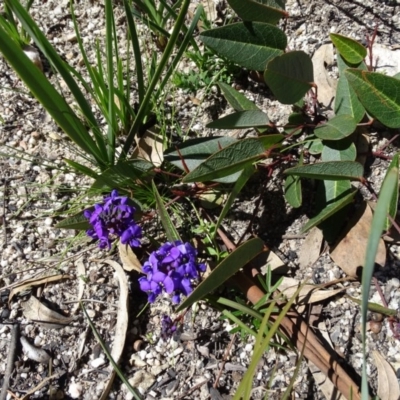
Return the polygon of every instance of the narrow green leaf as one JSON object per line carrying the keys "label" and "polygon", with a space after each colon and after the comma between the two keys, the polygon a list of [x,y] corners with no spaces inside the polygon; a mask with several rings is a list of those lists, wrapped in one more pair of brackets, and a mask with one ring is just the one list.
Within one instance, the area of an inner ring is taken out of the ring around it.
{"label": "narrow green leaf", "polygon": [[[398,178],[395,184],[393,195],[388,208],[387,213],[394,220],[397,214],[399,194],[399,181]],[[387,170],[386,177],[392,169],[399,170],[399,159],[400,153],[396,153],[393,157],[391,162]],[[384,230],[388,230],[392,225],[392,224],[391,220],[387,217],[385,223]],[[382,183],[382,187],[383,189],[383,185]]]}
{"label": "narrow green leaf", "polygon": [[223,82],[218,82],[218,86],[219,86],[223,93],[225,98],[232,107],[237,111],[259,110],[256,104],[250,100],[243,94],[239,92],[233,88],[229,85]]}
{"label": "narrow green leaf", "polygon": [[265,149],[262,143],[259,139],[252,138],[239,141],[232,144],[214,154],[207,159],[196,168],[185,176],[182,181],[183,183],[192,182],[198,182],[211,181],[232,174],[241,170],[250,165],[255,161],[262,157],[265,152]]}
{"label": "narrow green leaf", "polygon": [[135,400],[141,400],[143,399],[138,389],[132,387],[130,383],[125,376],[118,365],[114,360],[109,350],[109,346],[103,340],[89,316],[82,302],[79,303],[86,317],[91,328],[93,333],[105,354],[109,360],[115,372],[126,386],[129,391],[132,395]]}
{"label": "narrow green leaf", "polygon": [[357,192],[356,190],[350,190],[348,193],[344,194],[330,204],[324,209],[316,216],[310,219],[303,227],[301,231],[303,233],[307,231],[313,227],[318,225],[336,213],[341,209],[347,205],[351,203],[354,197]]}
{"label": "narrow green leaf", "polygon": [[[365,266],[364,265],[362,276],[362,317],[361,322],[363,355],[366,360],[366,329],[367,319],[368,301],[370,293],[371,280],[375,266],[375,261],[381,235],[386,223],[387,213],[388,209],[393,197],[393,193],[398,186],[399,172],[397,168],[392,168],[387,174],[384,180],[376,208],[374,214],[369,237],[367,247]],[[367,374],[364,362],[362,376],[363,384],[362,382],[363,392],[367,395],[368,391]]]}
{"label": "narrow green leaf", "polygon": [[324,162],[295,167],[285,170],[284,173],[288,175],[297,175],[306,178],[328,180],[344,180],[348,179],[353,180],[360,180],[363,176],[363,166],[357,162],[345,161],[333,161],[331,162]]}
{"label": "narrow green leaf", "polygon": [[[60,74],[69,88],[93,132],[97,145],[95,145],[93,140],[87,131],[84,133],[82,129],[74,122],[76,133],[71,132],[71,129],[65,130],[64,125],[60,125],[59,119],[55,118],[54,114],[65,112],[63,109],[59,110],[54,109],[59,107],[59,102],[56,97],[53,105],[41,102],[45,94],[35,92],[31,87],[34,83],[30,77],[25,81],[24,74],[21,76],[19,71],[18,64],[22,61],[17,59],[8,60],[16,72],[18,73],[35,96],[42,104],[50,114],[71,139],[81,147],[83,146],[78,142],[86,142],[85,144],[89,146],[89,151],[84,151],[94,156],[99,166],[105,166],[108,164],[106,146],[98,123],[85,96],[74,79],[71,73],[77,74],[72,67],[62,60],[38,26],[32,19],[26,9],[16,0],[11,1],[7,0],[6,3],[15,14],[26,31],[45,56]],[[40,91],[47,90],[43,86]],[[36,83],[40,86],[40,81]],[[58,91],[56,95],[60,96]],[[80,139],[75,138],[78,135]],[[68,117],[67,114],[64,119]]]}
{"label": "narrow green leaf", "polygon": [[[234,137],[224,136],[218,137],[197,138],[188,140],[172,149],[173,148],[168,149],[164,154],[164,160],[165,160],[171,163],[181,170],[186,171],[184,163],[190,172],[195,169],[211,155],[231,144],[237,141]],[[239,176],[240,172],[216,180],[217,182],[228,183],[236,182]]]}
{"label": "narrow green leaf", "polygon": [[62,96],[57,92],[44,75],[38,68],[34,66],[27,56],[11,41],[5,31],[0,26],[0,50],[9,63],[21,78],[33,94],[50,114],[56,122],[70,138],[74,142],[86,153],[93,156],[100,166],[104,166],[105,162],[98,148],[87,130]]}
{"label": "narrow green leaf", "polygon": [[92,169],[81,164],[75,161],[67,159],[64,159],[65,162],[77,171],[86,175],[94,179],[96,179],[98,178],[98,174]]}
{"label": "narrow green leaf", "polygon": [[328,140],[340,140],[350,135],[356,130],[357,124],[353,117],[350,115],[339,115],[334,117],[325,123],[319,126],[314,130],[314,134],[321,139]]}
{"label": "narrow green leaf", "polygon": [[360,101],[369,113],[380,121],[389,128],[400,128],[400,80],[395,78],[372,72],[361,71],[356,69],[347,69],[344,73],[353,89],[356,93]]}
{"label": "narrow green leaf", "polygon": [[160,216],[161,222],[165,231],[168,241],[173,242],[181,239],[178,232],[175,227],[175,226],[170,217],[165,207],[162,199],[153,180],[152,182],[153,192],[156,200],[157,206],[158,211]]}
{"label": "narrow green leaf", "polygon": [[239,129],[257,127],[265,127],[269,125],[269,120],[267,114],[259,110],[251,110],[249,111],[240,111],[226,116],[207,124],[207,128],[218,129]]}
{"label": "narrow green leaf", "polygon": [[270,5],[260,2],[252,0],[228,0],[229,4],[232,8],[243,21],[262,22],[273,24],[277,24],[281,18],[287,16],[287,13],[281,9],[272,7]]}
{"label": "narrow green leaf", "polygon": [[279,101],[284,104],[291,104],[295,103],[302,98],[311,87],[314,79],[313,74],[313,65],[310,56],[302,51],[292,51],[276,57],[267,64],[267,68],[264,73],[264,77],[265,81]]}
{"label": "narrow green leaf", "polygon": [[229,195],[229,196],[221,212],[215,227],[215,236],[220,225],[228,212],[229,212],[234,201],[238,195],[249,179],[254,173],[254,166],[248,166],[242,171]]}
{"label": "narrow green leaf", "polygon": [[252,23],[246,22],[239,22],[203,32],[200,36],[203,43],[215,51],[220,55],[227,58],[235,63],[252,70],[263,71],[270,60],[277,56],[281,55],[285,49],[287,44],[287,38],[283,31],[273,25],[257,22]]}
{"label": "narrow green leaf", "polygon": [[100,175],[97,176],[95,181],[90,189],[102,189],[106,187],[110,189],[130,187],[135,179],[142,179],[150,174],[154,168],[154,165],[145,160],[136,159],[134,160],[128,160],[119,162],[115,165],[106,170]]}
{"label": "narrow green leaf", "polygon": [[90,225],[87,218],[84,216],[82,212],[80,213],[70,217],[68,217],[59,222],[55,225],[55,228],[62,229],[63,229],[86,230],[90,228]]}
{"label": "narrow green leaf", "polygon": [[258,238],[254,238],[244,243],[235,250],[218,265],[211,273],[193,292],[188,298],[184,300],[178,308],[177,312],[189,307],[194,303],[200,300],[216,289],[247,264],[260,253],[261,253],[264,247],[264,242]]}
{"label": "narrow green leaf", "polygon": [[331,33],[330,37],[333,43],[342,57],[351,64],[355,64],[359,63],[363,61],[367,54],[367,49],[358,42],[352,39],[339,34]]}

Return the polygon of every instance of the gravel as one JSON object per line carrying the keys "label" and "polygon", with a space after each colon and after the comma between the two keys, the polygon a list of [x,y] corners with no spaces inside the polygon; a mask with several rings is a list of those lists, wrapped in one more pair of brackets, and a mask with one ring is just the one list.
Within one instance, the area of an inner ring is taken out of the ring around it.
{"label": "gravel", "polygon": [[[90,186],[89,180],[70,171],[65,167],[64,158],[80,159],[65,136],[32,97],[4,61],[0,58],[0,114],[4,121],[0,126],[0,208],[4,213],[0,216],[1,272],[0,374],[4,374],[11,335],[11,324],[18,323],[24,349],[32,344],[51,357],[52,368],[18,349],[10,390],[21,397],[52,374],[59,374],[47,386],[37,388],[30,398],[65,398],[98,399],[104,390],[109,364],[76,303],[80,279],[85,281],[84,298],[88,314],[107,345],[113,346],[119,290],[113,269],[102,261],[110,256],[90,244],[84,236],[74,239],[76,232],[57,229],[55,225],[74,201],[84,207],[88,200],[81,197],[81,190]],[[137,274],[130,272],[130,321],[122,365],[126,377],[149,399],[230,399],[248,367],[253,353],[254,339],[229,334],[233,327],[214,310],[202,303],[185,314],[182,332],[169,341],[160,339],[160,319],[162,314],[174,314],[168,298],[162,298],[139,315],[146,302],[146,296],[138,291]],[[291,49],[303,50],[312,55],[321,45],[329,42],[329,32],[337,32],[362,41],[378,25],[377,42],[392,50],[400,48],[400,5],[395,1],[288,0],[286,8],[290,15],[286,31]],[[283,184],[278,169],[269,182],[253,222],[252,230],[268,243],[287,265],[288,275],[300,280],[309,279],[319,284],[346,277],[325,251],[312,265],[299,267],[298,255],[305,238],[298,235],[311,208],[309,202],[297,210],[290,209],[283,200]],[[333,346],[345,363],[359,375],[362,364],[359,305],[341,295],[326,301],[320,315]],[[205,125],[211,120],[232,112],[215,87],[208,93],[203,89],[190,94],[178,89],[165,98],[166,121],[177,120],[183,132],[193,135],[211,135]],[[32,14],[62,57],[85,75],[70,15],[69,1],[47,1],[33,4]],[[280,399],[292,378],[298,355],[290,350],[284,352],[273,347],[260,361],[254,378],[252,399],[263,399],[268,386],[268,399]],[[370,356],[375,349],[388,360],[400,376],[400,341],[385,319],[368,333],[368,353],[367,366],[372,390],[377,390],[377,371]],[[82,1],[74,5],[89,59],[95,61],[95,39],[104,40],[103,3]],[[400,244],[395,241],[388,245],[388,263],[374,275],[391,309],[400,308]],[[235,84],[277,123],[284,123],[291,109],[276,102],[266,87],[249,79]],[[261,173],[252,179],[245,193],[233,206],[234,212],[228,216],[232,222],[232,235],[239,237],[244,233],[264,179]],[[30,296],[36,296],[60,314],[73,317],[71,324],[54,329],[25,317],[24,303]],[[293,398],[322,399],[323,395],[310,376],[307,365],[303,361],[293,388]],[[50,274],[65,274],[67,279],[19,293],[8,303],[9,292],[19,282]],[[370,182],[378,190],[388,165],[385,159],[371,165]],[[124,44],[126,31],[122,7],[116,5],[117,39]],[[109,399],[128,399],[133,397],[118,381],[109,392]],[[359,283],[345,281],[340,284],[348,295],[359,298],[361,291]],[[384,131],[371,134],[371,144],[375,150],[388,141]],[[45,74],[53,83],[58,80],[43,60]],[[372,285],[370,301],[381,302],[379,292]],[[76,271],[79,257],[84,261],[84,277]],[[155,47],[148,34],[146,39],[149,51]],[[396,142],[386,153],[391,156],[396,150]],[[65,84],[59,79],[60,87],[65,90]],[[66,91],[67,102],[73,103]],[[314,191],[306,186],[306,194]]]}

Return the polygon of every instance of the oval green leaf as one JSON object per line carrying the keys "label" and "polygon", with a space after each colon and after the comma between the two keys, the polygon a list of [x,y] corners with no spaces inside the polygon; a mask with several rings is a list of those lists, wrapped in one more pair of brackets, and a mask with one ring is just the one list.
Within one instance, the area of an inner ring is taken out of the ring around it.
{"label": "oval green leaf", "polygon": [[358,98],[368,112],[389,128],[400,128],[400,80],[395,78],[372,72],[361,71],[357,69],[347,69],[344,73],[348,80],[351,86],[357,94]]}
{"label": "oval green leaf", "polygon": [[331,33],[330,37],[333,43],[342,57],[348,62],[352,64],[356,64],[362,62],[366,56],[367,52],[366,48],[356,41],[352,39],[339,34]]}
{"label": "oval green leaf", "polygon": [[303,97],[308,90],[312,87],[313,79],[313,67],[311,59],[307,54],[302,51],[293,51],[276,57],[268,63],[264,76],[265,81],[279,101],[284,104],[291,104],[295,103]]}
{"label": "oval green leaf", "polygon": [[340,140],[350,135],[356,130],[357,124],[353,117],[350,115],[339,115],[334,117],[328,121],[324,124],[319,126],[314,130],[314,134],[321,139],[328,140]]}
{"label": "oval green leaf", "polygon": [[247,22],[241,22],[210,30],[202,33],[200,37],[204,44],[211,48],[218,54],[229,59],[237,64],[252,70],[263,71],[270,60],[282,54],[287,44],[287,38],[283,31],[272,25],[258,22],[251,23]]}
{"label": "oval green leaf", "polygon": [[243,21],[263,22],[273,24],[277,24],[281,18],[287,16],[286,12],[280,9],[275,8],[261,2],[252,0],[228,0],[229,4],[232,8]]}
{"label": "oval green leaf", "polygon": [[323,162],[290,168],[284,171],[285,174],[290,175],[295,175],[306,178],[326,180],[344,180],[348,179],[353,180],[360,180],[363,176],[363,166],[357,162],[347,161],[332,161],[330,162]]}
{"label": "oval green leaf", "polygon": [[269,120],[267,114],[259,110],[250,110],[248,111],[240,111],[226,116],[207,124],[207,128],[220,129],[239,129],[257,127],[265,127],[269,125]]}
{"label": "oval green leaf", "polygon": [[321,157],[322,161],[326,162],[329,161],[356,161],[357,152],[355,144],[350,140],[342,140],[340,141],[323,141],[323,147]]}
{"label": "oval green leaf", "polygon": [[177,312],[189,307],[194,303],[202,299],[220,286],[238,271],[246,265],[262,251],[264,247],[264,242],[258,238],[253,238],[241,245],[220,263],[211,273],[193,292],[188,298],[181,303],[177,310]]}
{"label": "oval green leaf", "polygon": [[183,183],[192,182],[199,182],[210,181],[221,178],[239,171],[241,170],[263,156],[265,148],[262,142],[259,139],[251,138],[239,141],[217,152],[208,158],[195,169],[185,176],[182,181]]}

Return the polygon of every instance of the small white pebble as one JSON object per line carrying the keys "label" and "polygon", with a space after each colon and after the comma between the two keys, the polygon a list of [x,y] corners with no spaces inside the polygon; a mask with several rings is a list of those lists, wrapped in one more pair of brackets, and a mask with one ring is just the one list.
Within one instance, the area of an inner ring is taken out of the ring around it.
{"label": "small white pebble", "polygon": [[90,364],[93,368],[97,368],[105,364],[105,362],[104,358],[100,357],[98,358],[97,358],[91,361]]}
{"label": "small white pebble", "polygon": [[247,344],[245,347],[245,351],[248,352],[252,351],[253,349],[253,345],[251,344]]}
{"label": "small white pebble", "polygon": [[393,287],[395,288],[399,288],[400,286],[400,280],[397,278],[392,278],[391,281]]}
{"label": "small white pebble", "polygon": [[49,217],[47,217],[44,222],[45,225],[47,226],[51,226],[53,223],[53,219]]}
{"label": "small white pebble", "polygon": [[21,373],[20,376],[22,379],[27,379],[28,375],[27,373]]}
{"label": "small white pebble", "polygon": [[77,399],[81,397],[82,391],[83,390],[82,385],[78,383],[73,382],[69,385],[68,392],[72,398]]}

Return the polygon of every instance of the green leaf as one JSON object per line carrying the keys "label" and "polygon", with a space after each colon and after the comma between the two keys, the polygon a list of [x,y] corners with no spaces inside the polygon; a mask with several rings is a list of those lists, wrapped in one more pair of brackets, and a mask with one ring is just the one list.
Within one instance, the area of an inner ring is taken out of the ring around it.
{"label": "green leaf", "polygon": [[215,233],[214,238],[217,234],[217,231],[223,220],[228,212],[229,212],[234,201],[238,195],[249,179],[254,173],[254,166],[248,166],[242,171],[229,195],[229,196],[221,212],[215,227]]}
{"label": "green leaf", "polygon": [[[185,164],[189,171],[191,171],[195,169],[211,155],[237,141],[235,138],[226,136],[221,137],[213,137],[190,139],[173,149],[171,148],[164,153],[164,159],[171,163],[181,170],[186,171],[182,160],[183,158]],[[228,183],[236,182],[239,176],[240,172],[216,180],[217,182]]]}
{"label": "green leaf", "polygon": [[162,199],[153,180],[152,182],[152,186],[157,205],[157,208],[160,216],[161,222],[165,231],[168,241],[173,242],[181,239],[178,232],[175,227],[175,226],[170,217],[165,207]]}
{"label": "green leaf", "polygon": [[[300,207],[302,203],[302,190],[300,177],[294,176],[289,175],[285,181],[285,198],[289,205],[290,205],[294,208]],[[301,154],[298,165],[300,166],[303,165],[303,152]]]}
{"label": "green leaf", "polygon": [[183,183],[192,182],[199,182],[210,181],[221,178],[239,171],[243,169],[264,156],[265,150],[269,148],[277,142],[282,140],[283,136],[279,134],[265,136],[258,138],[251,138],[238,141],[223,149],[215,153],[203,162],[195,169],[185,176],[182,181]]}
{"label": "green leaf", "polygon": [[81,213],[75,215],[64,219],[55,225],[55,228],[62,229],[63,229],[86,230],[90,228],[90,225],[87,218],[83,215],[82,211]]}
{"label": "green leaf", "polygon": [[287,176],[285,182],[285,198],[288,203],[289,204],[294,208],[299,208],[302,204],[302,194],[300,177],[296,176]]}
{"label": "green leaf", "polygon": [[361,71],[356,69],[347,69],[344,73],[353,89],[356,93],[360,101],[369,113],[389,128],[400,128],[400,80],[395,78],[372,72]]}
{"label": "green leaf", "polygon": [[292,51],[276,57],[268,63],[264,76],[265,81],[279,101],[284,104],[292,104],[301,99],[312,86],[314,78],[313,75],[313,67],[311,59],[307,54],[302,51]]}
{"label": "green leaf", "polygon": [[251,101],[243,94],[239,92],[233,88],[229,85],[223,82],[218,82],[218,86],[219,86],[223,93],[225,98],[228,102],[236,111],[259,110],[256,104]]}
{"label": "green leaf", "polygon": [[305,147],[307,148],[310,154],[316,155],[321,154],[321,153],[323,149],[323,145],[321,139],[317,139],[317,138],[313,140],[306,143]]}
{"label": "green leaf", "polygon": [[260,253],[261,253],[264,247],[264,242],[258,238],[254,238],[244,243],[235,250],[218,265],[211,273],[194,291],[188,298],[181,303],[177,310],[177,312],[189,307],[196,302],[200,300],[216,289],[247,264]]}
{"label": "green leaf", "polygon": [[64,159],[65,162],[70,166],[79,172],[84,174],[94,179],[96,179],[98,178],[98,174],[93,170],[92,169],[77,162],[69,159]]}
{"label": "green leaf", "polygon": [[330,37],[333,43],[342,57],[348,62],[352,64],[356,64],[362,62],[366,56],[367,52],[366,48],[356,41],[352,39],[339,34],[331,33]]}
{"label": "green leaf", "polygon": [[357,126],[356,122],[351,115],[339,115],[334,117],[325,123],[321,125],[314,129],[314,133],[318,138],[326,140],[340,140],[352,134],[355,130]]}
{"label": "green leaf", "polygon": [[339,141],[323,141],[323,147],[321,157],[322,161],[356,161],[357,152],[356,147],[352,140],[341,140]]}
{"label": "green leaf", "polygon": [[106,187],[110,189],[130,187],[135,179],[142,179],[150,174],[154,168],[153,164],[145,160],[136,159],[134,160],[127,160],[118,162],[117,164],[104,171],[101,175],[98,175],[91,188],[92,189],[103,189]]}
{"label": "green leaf", "polygon": [[251,70],[263,71],[270,60],[282,54],[286,47],[287,43],[286,35],[278,28],[269,24],[257,22],[251,23],[245,22],[231,24],[204,32],[200,35],[200,39],[209,47],[219,54],[220,56],[225,57],[239,65],[247,68]]}
{"label": "green leaf", "polygon": [[12,42],[5,31],[0,26],[0,50],[8,62],[21,78],[33,94],[68,136],[76,144],[87,154],[92,155],[100,166],[104,166],[106,162],[96,144],[86,129],[77,116],[64,99],[55,89],[50,83],[43,73],[36,67],[32,63],[19,47]]}
{"label": "green leaf", "polygon": [[[395,183],[393,195],[388,208],[387,214],[391,216],[394,221],[397,213],[399,194],[399,179]],[[396,153],[393,157],[391,162],[388,168],[386,174],[385,179],[386,181],[387,177],[392,170],[399,171],[399,159],[400,153]],[[392,225],[391,221],[387,216],[386,218],[384,230],[388,230]],[[383,182],[382,187],[383,189],[384,184]]]}
{"label": "green leaf", "polygon": [[207,124],[207,128],[218,129],[239,129],[257,127],[265,127],[269,125],[269,120],[267,114],[259,110],[251,110],[249,111],[240,111],[226,116]]}
{"label": "green leaf", "polygon": [[301,231],[303,233],[307,231],[313,227],[318,225],[336,213],[341,209],[352,202],[354,196],[357,192],[357,190],[351,190],[338,198],[333,202],[327,205],[325,209],[324,209],[316,216],[310,219],[303,227]]}
{"label": "green leaf", "polygon": [[267,23],[274,24],[278,23],[281,18],[287,16],[287,13],[283,10],[272,7],[270,5],[260,2],[252,0],[228,0],[229,4],[232,8],[243,21],[263,22]]}
{"label": "green leaf", "polygon": [[330,162],[323,162],[290,168],[284,171],[285,174],[290,175],[297,175],[306,178],[328,180],[344,180],[348,179],[353,180],[360,180],[363,176],[363,166],[357,162],[345,161],[332,161]]}
{"label": "green leaf", "polygon": [[303,126],[307,123],[306,118],[303,113],[293,113],[289,115],[288,122],[284,127],[284,130],[286,134],[300,134],[302,131]]}
{"label": "green leaf", "polygon": [[[389,206],[393,198],[393,193],[398,186],[399,172],[397,168],[392,168],[385,177],[374,214],[369,237],[367,247],[365,266],[364,265],[362,276],[362,317],[361,322],[363,342],[363,356],[366,360],[366,348],[365,344],[367,315],[368,303],[372,276],[375,268],[375,260],[382,232],[385,226]],[[368,393],[366,368],[364,363],[362,375],[363,383],[363,392]],[[365,396],[367,399],[368,395]]]}
{"label": "green leaf", "polygon": [[365,109],[359,100],[356,93],[349,83],[345,75],[344,76],[344,71],[349,68],[356,68],[362,70],[368,70],[364,62],[355,65],[347,63],[338,53],[337,58],[337,62],[339,70],[339,79],[336,91],[334,110],[336,115],[340,115],[344,114],[353,116],[354,120],[358,123],[361,121],[365,114]]}

